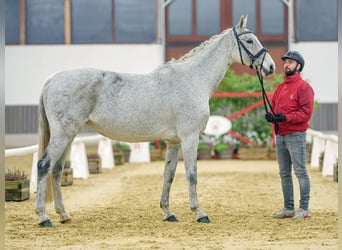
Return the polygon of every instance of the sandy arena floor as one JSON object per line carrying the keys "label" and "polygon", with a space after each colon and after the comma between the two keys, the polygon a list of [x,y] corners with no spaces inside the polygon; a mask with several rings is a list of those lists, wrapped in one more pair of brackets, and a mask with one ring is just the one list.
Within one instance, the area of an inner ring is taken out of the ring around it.
{"label": "sandy arena floor", "polygon": [[[154,162],[147,164],[126,164],[110,169],[105,169],[101,174],[91,174],[88,180],[74,179],[73,186],[63,187],[64,202],[73,219],[71,224],[60,224],[52,203],[47,203],[47,211],[54,224],[54,228],[39,228],[38,218],[34,211],[35,203],[35,194],[31,194],[30,200],[22,202],[6,202],[6,249],[83,249],[235,249],[337,249],[338,239],[338,186],[331,177],[323,178],[318,170],[308,168],[312,186],[310,210],[313,218],[298,221],[273,219],[271,215],[282,207],[282,197],[276,161],[211,160],[213,161],[198,161],[198,191],[201,208],[209,215],[212,224],[201,224],[195,221],[195,214],[189,210],[187,183],[185,179],[183,162],[179,163],[176,176],[171,191],[170,201],[172,210],[180,221],[176,223],[162,222],[163,212],[159,207],[159,202],[163,179],[163,162]],[[6,167],[15,167],[31,171],[32,156],[6,158]],[[298,204],[298,195],[297,180],[295,177],[296,207]]]}

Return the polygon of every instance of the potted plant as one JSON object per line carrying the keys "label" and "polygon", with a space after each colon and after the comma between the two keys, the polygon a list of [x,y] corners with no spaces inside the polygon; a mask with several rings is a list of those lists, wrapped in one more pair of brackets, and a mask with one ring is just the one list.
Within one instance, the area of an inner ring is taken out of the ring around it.
{"label": "potted plant", "polygon": [[89,173],[98,173],[102,172],[101,159],[99,154],[95,153],[89,153],[91,154],[87,154],[87,159],[88,163]]}
{"label": "potted plant", "polygon": [[26,172],[24,171],[19,170],[15,169],[13,170],[7,169],[6,173],[5,174],[5,200],[8,201],[22,201],[28,199],[29,199],[30,193],[30,181]]}
{"label": "potted plant", "polygon": [[64,165],[63,168],[61,180],[61,186],[68,186],[73,184],[73,169],[71,167],[71,162],[70,160],[66,160]]}
{"label": "potted plant", "polygon": [[118,142],[113,144],[113,152],[115,156],[115,150],[119,149],[121,150],[123,154],[124,162],[129,162],[130,154],[131,150],[129,146],[130,145],[128,145],[124,143],[120,143]]}

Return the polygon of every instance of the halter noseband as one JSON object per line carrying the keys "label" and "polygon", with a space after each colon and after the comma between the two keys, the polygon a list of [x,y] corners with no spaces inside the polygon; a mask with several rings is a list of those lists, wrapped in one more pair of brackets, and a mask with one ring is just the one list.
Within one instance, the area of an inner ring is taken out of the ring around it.
{"label": "halter noseband", "polygon": [[[242,47],[251,60],[251,62],[249,66],[251,68],[253,68],[253,65],[256,59],[257,59],[261,56],[263,56],[261,65],[262,65],[267,52],[268,51],[264,48],[261,48],[254,56],[242,42],[240,38],[241,35],[252,33],[251,31],[246,31],[239,34],[237,34],[235,27],[233,29],[234,35],[237,41],[239,51],[240,59],[242,64],[245,65],[244,61],[243,60],[241,48]],[[255,68],[257,69],[256,65]]]}

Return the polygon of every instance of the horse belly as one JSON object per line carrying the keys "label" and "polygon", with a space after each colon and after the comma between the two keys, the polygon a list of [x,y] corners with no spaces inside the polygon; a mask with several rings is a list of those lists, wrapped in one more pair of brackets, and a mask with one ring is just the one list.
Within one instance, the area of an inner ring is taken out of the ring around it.
{"label": "horse belly", "polygon": [[102,120],[89,120],[87,125],[93,129],[97,132],[105,136],[114,140],[129,142],[140,142],[157,140],[162,139],[176,139],[177,137],[176,130],[168,124],[163,124],[160,120],[158,121],[155,119],[131,119],[124,121],[117,119],[112,120],[107,118]]}

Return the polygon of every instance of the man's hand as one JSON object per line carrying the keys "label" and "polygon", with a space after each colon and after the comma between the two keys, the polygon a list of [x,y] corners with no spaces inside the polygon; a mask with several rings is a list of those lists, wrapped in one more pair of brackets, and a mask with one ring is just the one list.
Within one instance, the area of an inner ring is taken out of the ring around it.
{"label": "man's hand", "polygon": [[285,115],[281,113],[278,113],[274,115],[274,121],[277,122],[285,122],[286,120],[286,116]]}
{"label": "man's hand", "polygon": [[272,113],[269,112],[265,114],[265,119],[268,123],[269,122],[273,123],[274,121],[274,117]]}

